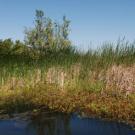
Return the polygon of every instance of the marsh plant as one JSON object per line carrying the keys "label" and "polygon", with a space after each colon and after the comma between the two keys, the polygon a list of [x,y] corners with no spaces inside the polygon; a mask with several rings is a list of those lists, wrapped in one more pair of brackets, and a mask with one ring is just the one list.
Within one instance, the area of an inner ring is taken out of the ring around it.
{"label": "marsh plant", "polygon": [[70,26],[70,22],[64,15],[62,24],[56,22],[45,16],[44,12],[40,10],[36,10],[36,14],[33,28],[25,28],[25,42],[18,41],[13,41],[10,39],[0,40],[0,109],[6,111],[18,111],[24,108],[24,109],[39,108],[45,106],[58,111],[67,112],[82,111],[89,114],[97,114],[101,116],[111,117],[128,120],[133,120],[135,115],[135,69],[135,42],[131,43],[128,42],[124,39],[119,39],[117,43],[104,43],[103,46],[94,50],[90,49],[85,52],[81,51],[74,47],[69,39]]}

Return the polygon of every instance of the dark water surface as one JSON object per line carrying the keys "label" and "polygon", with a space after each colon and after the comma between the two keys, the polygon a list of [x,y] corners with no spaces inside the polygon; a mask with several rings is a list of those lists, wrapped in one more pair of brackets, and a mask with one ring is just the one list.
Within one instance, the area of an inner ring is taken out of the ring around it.
{"label": "dark water surface", "polygon": [[0,120],[0,135],[135,135],[135,131],[134,131],[129,127],[124,124],[122,124],[114,122],[103,121],[98,119],[88,118],[80,118],[75,115],[54,114],[46,114],[46,113],[39,116],[36,116],[28,120],[17,118],[12,119],[8,120]]}

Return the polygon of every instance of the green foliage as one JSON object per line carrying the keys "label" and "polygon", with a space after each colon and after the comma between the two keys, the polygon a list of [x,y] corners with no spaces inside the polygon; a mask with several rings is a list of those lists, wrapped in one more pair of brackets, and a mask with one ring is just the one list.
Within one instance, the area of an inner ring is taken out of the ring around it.
{"label": "green foliage", "polygon": [[34,28],[28,29],[26,27],[25,34],[25,41],[26,45],[29,45],[34,47],[35,48],[40,48],[40,51],[44,51],[44,52],[49,49],[57,49],[69,46],[71,44],[68,38],[69,33],[69,29],[70,21],[68,21],[64,15],[63,20],[63,24],[61,25],[53,21],[49,18],[44,16],[44,12],[40,10],[36,10],[35,26]]}
{"label": "green foliage", "polygon": [[[117,90],[115,95],[111,91],[111,90],[107,92],[105,79],[107,70],[114,65],[118,65],[131,66],[135,64],[135,42],[131,43],[120,40],[115,44],[110,43],[106,43],[100,48],[96,50],[91,49],[86,52],[79,51],[71,45],[69,38],[69,29],[70,21],[63,17],[63,22],[61,25],[44,16],[44,12],[38,9],[36,12],[35,27],[30,29],[26,29],[25,34],[25,43],[18,40],[14,42],[10,39],[0,40],[0,91],[1,89],[0,98],[0,109],[4,109],[8,112],[16,111],[20,112],[21,111],[37,107],[46,106],[52,109],[56,109],[57,111],[70,112],[81,110],[102,116],[118,118],[122,120],[125,119],[129,120],[135,116],[135,95],[132,94],[127,97],[126,98],[124,94],[118,99],[116,95],[120,94]],[[129,68],[125,69],[121,73],[123,77],[125,71],[129,73]],[[120,84],[120,81],[115,82]],[[132,78],[128,80],[131,82]],[[113,78],[111,75],[111,79]]]}
{"label": "green foliage", "polygon": [[0,53],[4,55],[4,54],[7,55],[10,53],[12,48],[13,42],[11,39],[5,39],[3,42],[1,39],[0,44]]}

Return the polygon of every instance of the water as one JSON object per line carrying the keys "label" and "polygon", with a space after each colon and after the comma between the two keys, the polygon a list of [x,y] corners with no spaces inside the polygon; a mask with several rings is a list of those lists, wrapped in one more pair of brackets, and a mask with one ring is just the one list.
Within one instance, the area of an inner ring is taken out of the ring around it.
{"label": "water", "polygon": [[115,122],[102,121],[102,120],[90,118],[80,118],[75,115],[54,114],[48,114],[46,113],[41,115],[30,118],[32,119],[27,119],[15,118],[7,120],[0,120],[0,135],[135,135],[135,131],[132,130],[129,126]]}

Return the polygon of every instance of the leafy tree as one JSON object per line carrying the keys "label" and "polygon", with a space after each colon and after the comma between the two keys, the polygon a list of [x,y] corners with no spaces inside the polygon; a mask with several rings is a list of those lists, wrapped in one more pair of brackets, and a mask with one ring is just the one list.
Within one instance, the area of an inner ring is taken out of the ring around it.
{"label": "leafy tree", "polygon": [[64,47],[70,45],[71,44],[68,38],[70,30],[69,32],[69,28],[70,22],[69,19],[68,21],[65,15],[63,18],[63,23],[61,28],[62,30],[62,37],[63,41],[62,39],[62,44]]}
{"label": "leafy tree", "polygon": [[49,18],[44,16],[44,12],[41,10],[36,10],[36,14],[34,23],[35,25],[35,27],[30,29],[26,28],[25,31],[25,41],[26,45],[29,45],[34,47],[32,48],[36,48],[44,50],[51,49],[56,49],[65,47],[70,45],[71,44],[68,38],[69,33],[69,29],[70,21],[66,19],[65,15],[63,18],[63,24],[61,25],[58,23],[51,21],[53,20]]}
{"label": "leafy tree", "polygon": [[68,38],[69,33],[69,29],[70,21],[66,19],[66,16],[64,16],[63,19],[62,31],[62,35],[65,40],[69,39]]}
{"label": "leafy tree", "polygon": [[17,55],[25,53],[24,47],[25,48],[26,47],[20,40],[16,40],[13,46],[11,51],[13,55]]}
{"label": "leafy tree", "polygon": [[0,46],[0,53],[3,54],[10,54],[11,53],[11,49],[13,45],[13,41],[9,38],[10,39],[6,39],[2,41],[1,39]]}
{"label": "leafy tree", "polygon": [[25,32],[26,35],[25,42],[27,45],[30,45],[34,47],[39,46],[43,46],[45,38],[45,31],[44,33],[45,25],[45,19],[43,11],[37,10],[36,11],[35,26],[35,28],[31,29],[27,29],[26,27]]}

